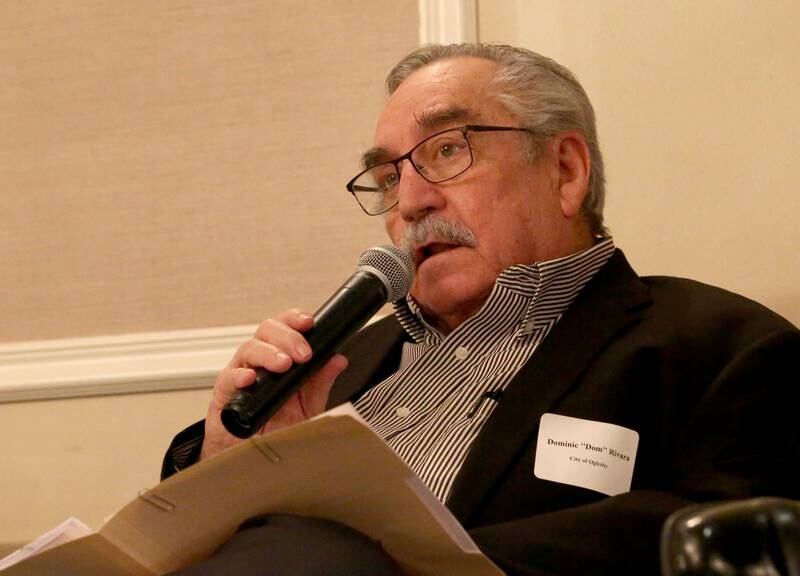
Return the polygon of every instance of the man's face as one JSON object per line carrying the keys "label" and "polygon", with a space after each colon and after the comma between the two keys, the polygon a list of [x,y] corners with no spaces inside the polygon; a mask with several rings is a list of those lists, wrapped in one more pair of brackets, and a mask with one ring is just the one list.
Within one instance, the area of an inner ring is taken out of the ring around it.
{"label": "man's face", "polygon": [[[528,135],[523,132],[468,133],[475,162],[466,172],[449,181],[433,184],[421,177],[406,160],[402,165],[398,192],[399,204],[385,215],[385,226],[393,242],[399,246],[405,231],[427,217],[434,216],[469,229],[476,239],[475,246],[456,245],[433,236],[412,246],[417,260],[417,274],[410,292],[427,316],[445,331],[450,331],[479,310],[492,290],[496,278],[506,267],[563,256],[571,252],[564,237],[564,217],[559,200],[557,155],[547,146],[536,163],[531,163],[528,154]],[[459,58],[438,62],[416,71],[404,81],[391,97],[379,119],[375,135],[375,148],[381,150],[386,160],[402,155],[428,136],[448,128],[469,124],[504,126],[520,126],[519,121],[498,102],[490,86],[495,63],[479,58]]]}

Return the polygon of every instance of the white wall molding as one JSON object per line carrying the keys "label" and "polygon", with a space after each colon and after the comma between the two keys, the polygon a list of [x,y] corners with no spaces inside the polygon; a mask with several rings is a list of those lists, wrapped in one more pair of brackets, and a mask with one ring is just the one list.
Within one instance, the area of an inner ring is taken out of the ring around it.
{"label": "white wall molding", "polygon": [[211,387],[219,370],[229,361],[238,346],[254,334],[255,326],[247,325],[205,329],[172,331],[111,336],[0,344],[0,402],[9,402],[202,388]]}
{"label": "white wall molding", "polygon": [[477,17],[477,7],[476,0],[419,0],[420,26],[420,44],[435,43],[448,44],[453,43],[476,42],[478,38]]}

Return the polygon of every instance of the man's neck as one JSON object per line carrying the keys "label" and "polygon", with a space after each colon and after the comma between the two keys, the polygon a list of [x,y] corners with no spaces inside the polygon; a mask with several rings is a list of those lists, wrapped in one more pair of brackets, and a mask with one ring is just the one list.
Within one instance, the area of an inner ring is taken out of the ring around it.
{"label": "man's neck", "polygon": [[480,301],[477,305],[466,308],[464,306],[452,314],[442,314],[435,316],[429,314],[423,310],[423,316],[428,323],[443,335],[446,336],[452,332],[470,318],[476,315],[486,302],[487,296]]}
{"label": "man's neck", "polygon": [[[434,314],[420,305],[420,308],[425,322],[445,336],[453,332],[462,324],[480,312],[492,292],[488,292],[468,305],[458,307],[451,312]],[[606,238],[592,236],[585,225],[580,228],[580,234],[576,234],[572,245],[564,248],[563,255],[544,259],[539,262],[549,261],[579,253],[589,249]],[[525,265],[534,263],[521,263]]]}

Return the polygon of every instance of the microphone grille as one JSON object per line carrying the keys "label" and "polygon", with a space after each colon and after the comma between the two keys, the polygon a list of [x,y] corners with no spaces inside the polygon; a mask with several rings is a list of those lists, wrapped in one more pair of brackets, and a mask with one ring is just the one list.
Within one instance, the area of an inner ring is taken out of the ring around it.
{"label": "microphone grille", "polygon": [[415,270],[411,256],[408,251],[392,245],[381,245],[369,249],[361,254],[358,264],[358,269],[368,271],[374,274],[382,280],[388,291],[387,301],[394,302],[406,296],[413,281]]}

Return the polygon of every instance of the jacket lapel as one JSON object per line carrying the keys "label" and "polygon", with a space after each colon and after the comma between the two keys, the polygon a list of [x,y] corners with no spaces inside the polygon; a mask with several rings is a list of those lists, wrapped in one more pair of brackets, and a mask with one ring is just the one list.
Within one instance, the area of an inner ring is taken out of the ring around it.
{"label": "jacket lapel", "polygon": [[454,482],[447,504],[456,517],[465,525],[469,519],[538,429],[540,417],[551,408],[576,385],[577,380],[596,355],[620,332],[637,321],[642,308],[650,303],[647,289],[618,249],[584,289],[530,359],[508,386],[502,398],[473,444]]}
{"label": "jacket lapel", "polygon": [[345,343],[340,352],[349,358],[350,363],[345,371],[338,377],[328,400],[328,409],[344,402],[356,400],[371,387],[381,382],[399,367],[403,340],[408,337],[394,316],[388,316],[366,327]]}

